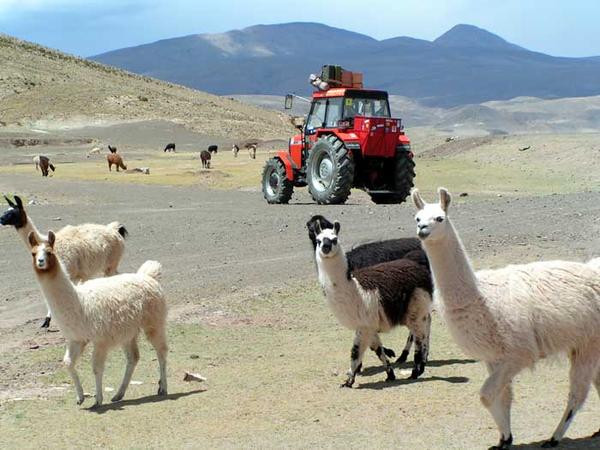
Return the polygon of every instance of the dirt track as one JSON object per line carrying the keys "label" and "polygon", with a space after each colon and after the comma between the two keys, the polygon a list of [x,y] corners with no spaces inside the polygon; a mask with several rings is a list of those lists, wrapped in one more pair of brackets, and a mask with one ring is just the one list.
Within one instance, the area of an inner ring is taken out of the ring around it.
{"label": "dirt track", "polygon": [[[133,271],[148,258],[158,259],[164,264],[166,285],[173,305],[197,304],[208,298],[223,298],[225,293],[238,291],[263,292],[312,276],[314,269],[304,224],[311,215],[318,213],[342,221],[342,232],[352,244],[374,239],[413,235],[413,209],[410,205],[390,206],[373,206],[362,192],[354,192],[346,206],[320,206],[313,204],[304,189],[295,195],[296,204],[285,206],[267,205],[258,192],[207,191],[195,188],[146,186],[52,180],[35,177],[8,175],[0,179],[0,191],[19,193],[41,204],[29,206],[28,210],[36,223],[43,230],[87,221],[106,223],[117,219],[126,225],[130,233],[121,271]],[[504,263],[556,257],[581,260],[600,253],[600,192],[516,199],[494,198],[486,201],[456,198],[455,220],[477,267],[482,267]],[[6,329],[43,314],[39,291],[29,266],[29,257],[13,229],[3,227],[0,231],[0,246],[3,250],[0,259],[0,326]]]}

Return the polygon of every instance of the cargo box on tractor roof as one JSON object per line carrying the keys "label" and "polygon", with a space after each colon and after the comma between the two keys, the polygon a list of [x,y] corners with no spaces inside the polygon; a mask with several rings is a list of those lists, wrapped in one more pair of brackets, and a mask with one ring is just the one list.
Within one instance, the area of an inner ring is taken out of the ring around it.
{"label": "cargo box on tractor roof", "polygon": [[[401,119],[391,117],[387,92],[362,88],[362,74],[346,71],[338,66],[323,66],[321,77],[312,74],[309,81],[320,90],[313,92],[310,111],[303,125],[297,127],[302,131],[290,139],[288,149],[278,151],[275,156],[267,161],[263,171],[262,184],[263,194],[268,203],[289,203],[294,187],[307,186],[313,199],[320,204],[344,203],[350,194],[351,188],[364,189],[375,203],[402,203],[409,194],[415,177],[413,155],[410,149],[410,140],[404,133]],[[291,107],[293,96],[289,94],[286,98],[286,108]]]}

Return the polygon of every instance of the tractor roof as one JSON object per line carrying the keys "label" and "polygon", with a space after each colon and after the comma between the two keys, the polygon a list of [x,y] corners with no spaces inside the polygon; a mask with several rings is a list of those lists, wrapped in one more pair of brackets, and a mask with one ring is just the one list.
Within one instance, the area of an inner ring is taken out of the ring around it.
{"label": "tractor roof", "polygon": [[341,87],[343,88],[331,88],[327,90],[323,91],[314,91],[312,95],[314,99],[315,98],[323,98],[338,97],[351,96],[356,97],[367,96],[373,98],[387,98],[388,96],[387,91],[373,90],[367,89],[347,88]]}

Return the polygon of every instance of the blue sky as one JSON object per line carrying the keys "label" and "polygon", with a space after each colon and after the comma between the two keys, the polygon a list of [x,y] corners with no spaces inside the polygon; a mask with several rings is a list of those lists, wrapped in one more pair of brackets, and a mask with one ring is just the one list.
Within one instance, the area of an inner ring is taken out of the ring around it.
{"label": "blue sky", "polygon": [[197,33],[229,31],[260,23],[266,24],[299,21],[317,22],[366,34],[381,39],[397,36],[408,36],[432,40],[458,23],[468,23],[491,31],[512,42],[529,49],[559,56],[585,56],[600,55],[600,0],[389,0],[385,1],[327,0],[267,0],[263,1],[205,0],[0,0],[0,31],[15,36],[78,55],[87,56],[118,48],[150,42],[166,38]]}

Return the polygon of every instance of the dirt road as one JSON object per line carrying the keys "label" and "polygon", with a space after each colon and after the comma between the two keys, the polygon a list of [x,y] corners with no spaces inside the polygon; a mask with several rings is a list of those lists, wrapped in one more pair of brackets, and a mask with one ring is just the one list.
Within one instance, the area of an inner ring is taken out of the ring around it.
{"label": "dirt road", "polygon": [[[371,204],[362,192],[354,192],[346,206],[320,206],[313,203],[305,192],[296,194],[297,204],[284,206],[267,205],[257,192],[210,191],[186,187],[141,186],[41,179],[35,176],[9,176],[0,179],[0,192],[19,193],[35,203],[27,208],[38,227],[43,230],[89,221],[103,223],[119,219],[130,231],[121,271],[133,271],[149,257],[161,261],[165,268],[165,278],[172,304],[201,303],[203,299],[223,297],[223,293],[238,291],[264,291],[294,283],[313,274],[312,256],[304,225],[311,215],[319,213],[342,222],[342,233],[354,244],[368,240],[412,235],[414,231],[412,205],[387,206]],[[506,262],[515,262],[557,257],[572,259],[584,259],[600,253],[600,192],[515,199],[498,198],[482,201],[456,197],[453,212],[458,226],[477,267],[493,266]],[[4,328],[19,325],[25,320],[41,316],[43,311],[37,285],[29,266],[29,257],[13,229],[3,227],[0,231],[0,326]]]}

